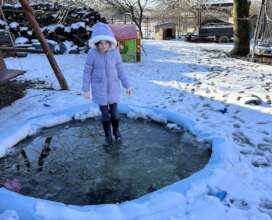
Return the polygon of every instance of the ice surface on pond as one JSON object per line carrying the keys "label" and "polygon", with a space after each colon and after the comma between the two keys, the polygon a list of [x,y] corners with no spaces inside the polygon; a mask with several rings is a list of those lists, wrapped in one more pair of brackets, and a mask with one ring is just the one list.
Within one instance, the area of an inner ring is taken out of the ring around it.
{"label": "ice surface on pond", "polygon": [[18,144],[12,154],[0,160],[0,169],[5,171],[0,175],[2,179],[17,178],[23,187],[21,193],[40,198],[71,204],[81,205],[120,202],[134,199],[184,178],[201,169],[208,161],[210,155],[208,143],[201,143],[193,136],[174,125],[167,126],[141,119],[135,120],[122,118],[121,129],[124,138],[123,145],[115,145],[110,148],[105,148],[102,143],[104,138],[100,120],[96,118],[81,122],[75,122],[42,131],[41,133]]}

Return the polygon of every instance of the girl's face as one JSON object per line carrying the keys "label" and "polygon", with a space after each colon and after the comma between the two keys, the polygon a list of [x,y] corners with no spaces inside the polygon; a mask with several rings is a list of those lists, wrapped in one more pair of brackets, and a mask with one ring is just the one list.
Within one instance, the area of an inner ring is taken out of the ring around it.
{"label": "girl's face", "polygon": [[109,51],[110,47],[111,47],[111,43],[109,41],[105,41],[103,40],[98,43],[98,48],[101,52],[105,53],[105,52]]}

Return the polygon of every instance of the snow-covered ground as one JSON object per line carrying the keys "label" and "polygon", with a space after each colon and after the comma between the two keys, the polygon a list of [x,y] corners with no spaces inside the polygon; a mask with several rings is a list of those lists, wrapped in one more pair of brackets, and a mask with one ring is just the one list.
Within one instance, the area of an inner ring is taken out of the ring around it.
{"label": "snow-covered ground", "polygon": [[[163,204],[167,201],[167,206],[161,205],[150,209],[150,215],[130,219],[172,219],[197,219],[205,220],[232,219],[267,220],[272,218],[272,107],[269,101],[272,97],[272,67],[229,58],[225,53],[231,49],[232,45],[204,44],[197,44],[175,41],[143,41],[147,56],[143,55],[143,61],[139,64],[125,64],[133,89],[133,97],[124,96],[123,103],[151,107],[156,107],[172,111],[194,121],[199,129],[228,139],[229,148],[234,148],[239,151],[239,162],[227,167],[225,171],[221,169],[221,182],[216,181],[212,187],[220,192],[227,192],[226,198],[222,199],[210,195],[210,186],[200,185],[194,185],[184,194],[166,194]],[[10,106],[0,110],[0,131],[24,121],[29,118],[40,115],[59,111],[87,103],[80,95],[83,67],[87,54],[55,56],[66,77],[71,89],[70,91],[61,91],[30,89],[25,97],[17,101]],[[22,68],[28,71],[22,78],[27,79],[38,79],[45,80],[56,88],[60,88],[44,55],[30,55],[26,58],[17,59],[11,58],[7,59],[8,66],[14,68]],[[259,106],[244,104],[254,98],[258,96],[261,100]],[[115,206],[111,208],[119,215],[107,219],[124,219]],[[39,211],[43,213],[43,207],[38,207]],[[51,218],[45,219],[53,219],[54,213],[50,213]],[[4,211],[0,205],[0,213]],[[93,219],[103,219],[98,217]]]}

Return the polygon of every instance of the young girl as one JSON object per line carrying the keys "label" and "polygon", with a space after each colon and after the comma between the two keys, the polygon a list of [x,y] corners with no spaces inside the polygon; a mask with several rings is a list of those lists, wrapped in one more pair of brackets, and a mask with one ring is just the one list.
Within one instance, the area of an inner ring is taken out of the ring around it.
{"label": "young girl", "polygon": [[92,36],[89,43],[92,48],[89,51],[84,69],[83,80],[83,87],[84,97],[91,100],[90,91],[90,86],[91,88],[93,101],[100,106],[103,127],[105,134],[105,145],[110,145],[113,143],[111,125],[113,129],[113,134],[117,143],[122,143],[121,135],[119,129],[119,117],[117,109],[117,105],[120,100],[121,93],[120,82],[121,81],[123,87],[127,89],[127,94],[131,95],[130,83],[124,71],[119,50],[117,47],[117,42],[110,27],[106,24],[100,22],[93,26]]}

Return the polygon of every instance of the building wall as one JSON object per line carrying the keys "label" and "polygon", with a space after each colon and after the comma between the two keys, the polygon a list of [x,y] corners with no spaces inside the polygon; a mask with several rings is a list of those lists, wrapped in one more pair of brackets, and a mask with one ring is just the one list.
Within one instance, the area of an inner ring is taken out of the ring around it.
{"label": "building wall", "polygon": [[155,39],[158,40],[164,40],[168,39],[167,33],[167,29],[171,29],[172,31],[172,38],[176,39],[176,25],[172,25],[168,24],[170,25],[164,25],[157,27],[155,27]]}

